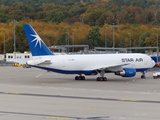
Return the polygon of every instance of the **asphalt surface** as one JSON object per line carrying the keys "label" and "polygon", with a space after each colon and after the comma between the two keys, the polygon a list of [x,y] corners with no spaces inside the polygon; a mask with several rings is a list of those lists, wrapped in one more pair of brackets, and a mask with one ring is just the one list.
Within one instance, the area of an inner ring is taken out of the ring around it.
{"label": "asphalt surface", "polygon": [[[86,76],[86,80],[76,81],[74,79],[75,75],[71,75],[59,74],[38,69],[34,68],[10,67],[0,67],[0,120],[16,120],[20,119],[27,120],[53,120],[62,119],[75,120],[79,119],[86,120],[160,120],[160,113],[159,115],[160,108],[160,79],[153,79],[152,72],[146,73],[146,79],[140,79],[141,73],[139,73],[133,78],[125,78],[118,76],[116,76],[112,73],[104,75],[108,78],[108,81],[101,82],[97,82],[96,79],[97,76]],[[157,72],[160,69],[156,69]]]}

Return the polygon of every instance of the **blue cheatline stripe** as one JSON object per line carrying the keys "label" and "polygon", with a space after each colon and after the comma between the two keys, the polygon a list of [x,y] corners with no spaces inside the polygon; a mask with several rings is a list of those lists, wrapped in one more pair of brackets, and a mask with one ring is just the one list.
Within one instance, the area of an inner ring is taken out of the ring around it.
{"label": "blue cheatline stripe", "polygon": [[54,55],[49,49],[43,41],[32,27],[31,25],[27,24],[23,24],[24,29],[27,39],[30,49],[32,53],[32,56],[39,56],[50,55]]}
{"label": "blue cheatline stripe", "polygon": [[[30,65],[29,66],[38,68],[50,71],[64,74],[89,74],[87,75],[91,74],[95,74],[96,76],[97,72],[98,71],[92,70],[65,70],[50,68],[38,66]],[[150,68],[139,68],[141,69],[136,69],[136,72],[142,72],[147,70],[148,69]],[[105,73],[115,73],[110,71],[109,71],[105,71]]]}
{"label": "blue cheatline stripe", "polygon": [[93,70],[63,70],[51,68],[48,68],[39,66],[29,65],[29,66],[38,68],[50,71],[64,74],[97,74],[97,72]]}

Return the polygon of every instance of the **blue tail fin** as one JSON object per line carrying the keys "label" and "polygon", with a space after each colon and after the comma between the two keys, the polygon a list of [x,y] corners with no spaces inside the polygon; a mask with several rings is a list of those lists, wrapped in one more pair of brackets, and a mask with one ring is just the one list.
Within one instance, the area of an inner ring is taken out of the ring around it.
{"label": "blue tail fin", "polygon": [[49,49],[43,41],[32,27],[30,24],[23,24],[24,29],[27,39],[30,49],[32,53],[32,56],[39,56],[50,55],[54,55]]}

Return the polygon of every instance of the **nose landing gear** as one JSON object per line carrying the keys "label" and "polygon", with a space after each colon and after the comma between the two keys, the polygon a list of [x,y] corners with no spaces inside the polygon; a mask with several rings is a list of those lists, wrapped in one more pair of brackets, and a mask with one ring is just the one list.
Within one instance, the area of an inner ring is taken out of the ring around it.
{"label": "nose landing gear", "polygon": [[143,79],[147,78],[146,77],[145,75],[146,71],[143,71],[141,77]]}

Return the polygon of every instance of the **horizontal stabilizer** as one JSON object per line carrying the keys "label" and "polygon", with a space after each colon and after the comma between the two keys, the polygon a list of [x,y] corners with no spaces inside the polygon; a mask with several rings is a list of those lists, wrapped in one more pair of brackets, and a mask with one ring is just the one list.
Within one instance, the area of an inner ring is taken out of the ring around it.
{"label": "horizontal stabilizer", "polygon": [[41,59],[33,59],[35,60],[31,60],[27,62],[27,64],[32,65],[38,65],[47,64],[51,64],[52,63],[51,60]]}

